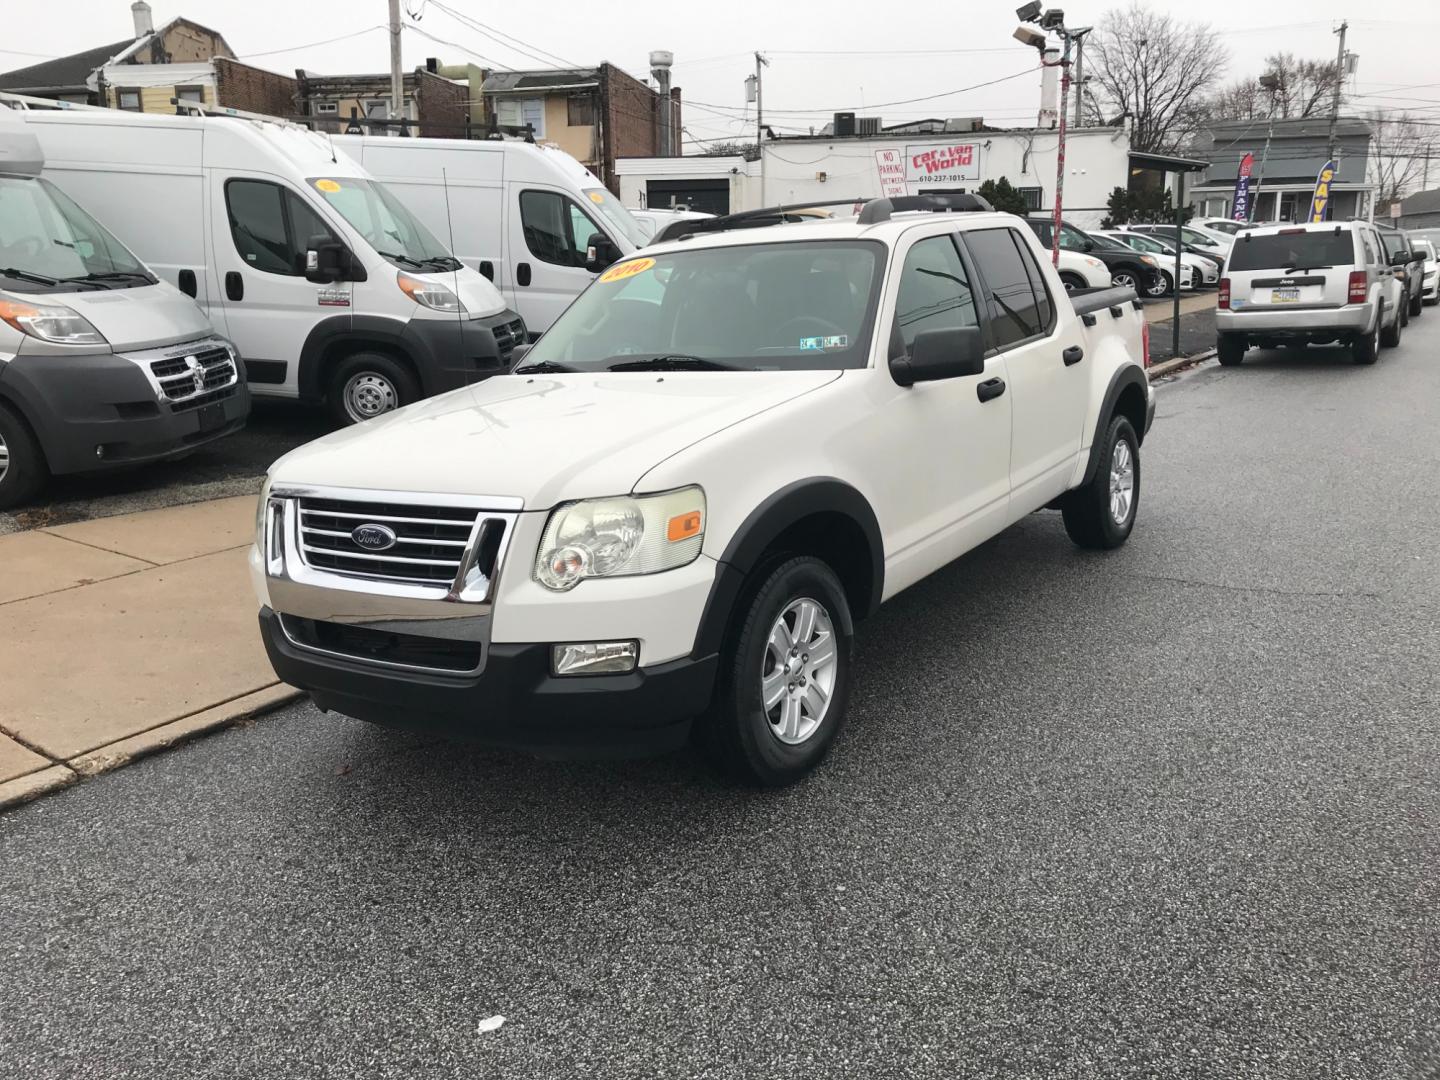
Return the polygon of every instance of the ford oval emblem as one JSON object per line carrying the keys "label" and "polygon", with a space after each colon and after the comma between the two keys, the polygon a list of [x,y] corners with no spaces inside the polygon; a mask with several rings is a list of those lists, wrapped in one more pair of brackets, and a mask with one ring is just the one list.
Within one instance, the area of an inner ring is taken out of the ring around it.
{"label": "ford oval emblem", "polygon": [[373,523],[359,524],[350,534],[352,540],[357,546],[370,551],[384,551],[393,547],[397,541],[396,533],[387,526]]}

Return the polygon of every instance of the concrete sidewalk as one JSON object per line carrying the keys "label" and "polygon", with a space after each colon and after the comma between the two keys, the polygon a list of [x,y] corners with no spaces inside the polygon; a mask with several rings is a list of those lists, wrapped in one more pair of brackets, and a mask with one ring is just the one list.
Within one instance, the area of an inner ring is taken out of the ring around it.
{"label": "concrete sidewalk", "polygon": [[253,533],[255,497],[243,496],[0,536],[0,612],[7,638],[0,665],[0,806],[26,799],[245,716],[269,710],[299,693],[277,682],[260,643],[246,567],[246,551]]}

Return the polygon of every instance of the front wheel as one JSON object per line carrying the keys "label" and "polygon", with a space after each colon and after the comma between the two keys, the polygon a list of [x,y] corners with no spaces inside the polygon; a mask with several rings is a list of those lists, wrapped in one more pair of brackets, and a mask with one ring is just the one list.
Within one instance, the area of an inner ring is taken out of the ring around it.
{"label": "front wheel", "polygon": [[332,415],[339,424],[348,425],[363,422],[417,400],[420,396],[418,386],[412,373],[395,359],[383,353],[361,352],[350,356],[334,368],[328,387],[327,400]]}
{"label": "front wheel", "polygon": [[26,422],[17,413],[0,403],[0,508],[9,508],[25,503],[42,488],[49,476],[44,454]]}
{"label": "front wheel", "polygon": [[1146,290],[1147,295],[1152,298],[1156,298],[1164,296],[1173,291],[1173,281],[1170,275],[1162,271],[1159,275],[1158,279]]}
{"label": "front wheel", "polygon": [[1072,541],[1083,549],[1112,549],[1124,544],[1133,529],[1138,509],[1141,476],[1138,437],[1128,419],[1123,416],[1114,416],[1104,434],[1104,448],[1093,477],[1084,486],[1070,493],[1062,507],[1065,528]]}
{"label": "front wheel", "polygon": [[1087,287],[1085,281],[1076,274],[1066,271],[1061,271],[1059,276],[1067,293],[1076,291]]}
{"label": "front wheel", "polygon": [[1408,310],[1409,317],[1417,317],[1422,315],[1425,302],[1424,297],[1423,290],[1419,290],[1410,299]]}
{"label": "front wheel", "polygon": [[743,782],[776,788],[799,780],[823,759],[843,723],[849,697],[853,636],[852,621],[844,588],[828,565],[812,556],[801,556],[762,568],[742,617],[737,638],[723,656],[715,703],[696,729],[702,749],[715,765]]}
{"label": "front wheel", "polygon": [[1139,293],[1138,283],[1134,274],[1128,270],[1121,269],[1112,273],[1112,286],[1119,287],[1129,288]]}

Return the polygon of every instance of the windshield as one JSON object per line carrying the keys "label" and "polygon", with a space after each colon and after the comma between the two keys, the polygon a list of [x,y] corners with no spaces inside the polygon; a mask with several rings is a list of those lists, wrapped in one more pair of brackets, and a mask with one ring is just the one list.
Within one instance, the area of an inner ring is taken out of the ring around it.
{"label": "windshield", "polygon": [[1231,252],[1227,267],[1232,271],[1271,269],[1313,269],[1330,266],[1355,264],[1354,236],[1352,232],[1330,229],[1322,231],[1289,230],[1275,234],[1259,235],[1244,233],[1238,239]]}
{"label": "windshield", "polygon": [[609,227],[636,247],[644,246],[654,231],[654,225],[648,234],[630,213],[608,190],[601,188],[592,188],[584,192],[590,202]]}
{"label": "windshield", "polygon": [[430,270],[454,270],[460,265],[443,245],[379,182],[354,177],[310,178],[309,183],[377,252],[395,265]]}
{"label": "windshield", "polygon": [[1165,251],[1165,247],[1157,241],[1147,236],[1133,234],[1121,238],[1131,247],[1139,251],[1152,253]]}
{"label": "windshield", "polygon": [[0,271],[4,271],[5,287],[14,291],[34,291],[62,283],[91,283],[98,288],[125,288],[154,284],[156,280],[119,241],[54,185],[43,179],[0,177]]}
{"label": "windshield", "polygon": [[1218,241],[1214,238],[1189,227],[1185,227],[1182,231],[1183,240],[1198,246],[1213,248],[1220,246]]}
{"label": "windshield", "polygon": [[1215,231],[1233,235],[1239,231],[1243,224],[1243,222],[1227,220],[1215,220],[1207,222],[1207,227]]}
{"label": "windshield", "polygon": [[874,241],[809,241],[706,248],[627,260],[608,268],[567,310],[532,349],[517,372],[550,366],[560,370],[635,370],[645,366],[736,370],[839,369],[865,366],[881,271],[884,246]]}

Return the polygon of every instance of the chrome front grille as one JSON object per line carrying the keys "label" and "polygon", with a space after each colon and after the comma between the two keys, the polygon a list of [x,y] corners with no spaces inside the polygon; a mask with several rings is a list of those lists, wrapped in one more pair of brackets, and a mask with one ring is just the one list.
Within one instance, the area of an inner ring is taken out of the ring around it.
{"label": "chrome front grille", "polygon": [[159,401],[177,412],[191,410],[229,397],[238,391],[240,380],[238,361],[232,348],[223,339],[211,338],[123,356],[140,366]]}
{"label": "chrome front grille", "polygon": [[440,587],[452,592],[472,590],[479,581],[493,581],[510,520],[508,515],[490,513],[476,508],[314,497],[297,499],[299,555],[314,570],[379,581]]}
{"label": "chrome front grille", "polygon": [[526,337],[525,328],[523,320],[517,319],[507,323],[496,325],[492,329],[501,361],[507,360],[517,345],[523,343]]}

